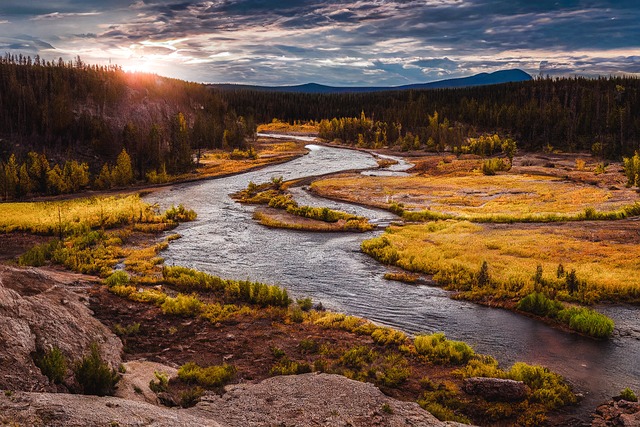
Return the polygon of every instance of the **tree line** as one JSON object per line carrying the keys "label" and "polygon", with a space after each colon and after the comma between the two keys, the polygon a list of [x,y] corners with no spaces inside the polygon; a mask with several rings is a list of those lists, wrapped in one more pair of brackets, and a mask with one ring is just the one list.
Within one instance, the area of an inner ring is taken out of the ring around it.
{"label": "tree line", "polygon": [[[45,61],[39,57],[6,54],[0,58],[0,162],[3,166],[5,185],[13,179],[13,163],[21,165],[30,164],[30,151],[44,155],[51,164],[57,164],[64,175],[66,161],[74,160],[94,176],[102,175],[106,164],[115,164],[117,156],[125,149],[131,159],[134,179],[147,179],[149,175],[180,174],[193,169],[193,149],[217,148],[230,150],[248,148],[246,139],[255,133],[255,123],[252,118],[237,115],[220,96],[203,85],[147,74],[124,72],[119,66],[98,66],[85,64],[79,57],[74,61]],[[42,186],[37,194],[47,194]],[[84,186],[82,182],[71,187]],[[7,182],[7,173],[12,175]]]}
{"label": "tree line", "polygon": [[[383,133],[386,122],[387,139],[393,139],[399,128],[403,138],[408,134],[419,135],[420,143],[425,144],[429,137],[428,129],[436,111],[439,116],[439,124],[447,119],[450,127],[463,132],[464,136],[476,136],[485,133],[497,133],[509,135],[518,140],[522,148],[534,150],[550,147],[568,151],[589,150],[597,142],[601,156],[618,159],[639,149],[640,137],[640,81],[634,77],[612,77],[592,79],[577,77],[573,78],[541,78],[530,81],[497,85],[450,89],[412,90],[364,93],[316,94],[273,92],[227,88],[216,90],[230,107],[240,114],[250,115],[265,123],[275,117],[292,123],[297,120],[320,120],[333,118],[358,118],[364,110],[374,123],[380,123],[373,132]],[[362,136],[367,140],[367,131]]]}

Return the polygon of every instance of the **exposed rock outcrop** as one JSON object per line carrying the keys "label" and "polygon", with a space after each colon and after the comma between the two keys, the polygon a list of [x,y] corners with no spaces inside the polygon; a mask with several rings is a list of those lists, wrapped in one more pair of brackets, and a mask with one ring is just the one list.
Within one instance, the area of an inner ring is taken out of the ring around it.
{"label": "exposed rock outcrop", "polygon": [[[112,367],[116,369],[121,360],[122,344],[119,338],[94,317],[86,305],[86,297],[80,293],[73,292],[65,283],[62,273],[54,272],[49,273],[41,269],[24,269],[0,265],[0,341],[4,345],[0,355],[0,388],[25,391],[52,390],[48,380],[34,363],[33,355],[50,350],[53,346],[57,346],[70,362],[78,361],[87,353],[91,343],[96,341],[103,359]],[[65,277],[77,277],[71,281],[82,280],[82,276],[66,274]],[[81,292],[82,281],[75,283]]]}
{"label": "exposed rock outcrop", "polygon": [[223,396],[209,394],[196,407],[187,409],[171,409],[118,398],[60,394],[18,392],[10,395],[0,394],[0,424],[13,422],[21,425],[87,427],[117,425],[121,427],[136,426],[164,427],[169,426],[253,427],[288,426],[344,426],[363,427],[380,426],[395,427],[414,426],[427,427],[460,426],[460,424],[441,422],[414,403],[398,401],[384,395],[372,384],[357,382],[338,375],[318,374],[301,375],[270,378],[258,384],[247,384],[228,386]]}
{"label": "exposed rock outcrop", "polygon": [[525,400],[530,388],[522,382],[506,379],[476,377],[464,379],[464,391],[473,395],[479,395],[488,400],[492,400],[509,402]]}
{"label": "exposed rock outcrop", "polygon": [[457,425],[453,423],[443,423],[421,408],[415,403],[398,401],[384,395],[378,388],[371,384],[354,381],[338,375],[322,374],[303,374],[305,375],[286,376],[267,379],[258,384],[244,384],[227,386],[225,395],[207,395],[193,410],[208,415],[225,425],[253,427],[264,426],[387,426],[391,427],[410,426],[434,426]]}
{"label": "exposed rock outcrop", "polygon": [[605,404],[599,406],[596,410],[592,424],[593,427],[640,427],[640,402],[631,402],[624,400],[613,400]]}
{"label": "exposed rock outcrop", "polygon": [[111,426],[126,427],[139,427],[143,426],[164,427],[221,427],[217,422],[198,415],[193,415],[185,410],[176,410],[160,407],[144,402],[138,402],[112,397],[102,397],[64,394],[40,393],[27,393],[19,392],[9,396],[0,394],[0,425],[15,423],[19,425],[38,427],[107,427]]}
{"label": "exposed rock outcrop", "polygon": [[137,360],[128,362],[124,364],[126,371],[120,380],[117,385],[115,396],[125,399],[156,404],[160,404],[158,397],[148,386],[151,381],[158,382],[155,372],[165,375],[169,379],[177,375],[177,369],[173,367],[150,361]]}

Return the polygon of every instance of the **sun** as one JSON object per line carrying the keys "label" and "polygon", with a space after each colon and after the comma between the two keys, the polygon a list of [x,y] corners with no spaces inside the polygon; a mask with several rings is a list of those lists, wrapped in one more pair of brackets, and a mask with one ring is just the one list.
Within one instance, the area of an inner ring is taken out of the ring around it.
{"label": "sun", "polygon": [[136,61],[127,65],[122,65],[122,70],[129,73],[154,73],[153,66],[148,60],[140,59]]}

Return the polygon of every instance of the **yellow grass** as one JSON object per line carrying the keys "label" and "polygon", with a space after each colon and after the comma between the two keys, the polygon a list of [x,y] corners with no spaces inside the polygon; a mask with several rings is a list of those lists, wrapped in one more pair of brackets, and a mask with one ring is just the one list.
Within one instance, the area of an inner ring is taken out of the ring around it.
{"label": "yellow grass", "polygon": [[361,175],[333,178],[317,181],[312,184],[312,189],[323,196],[332,197],[371,204],[381,207],[387,207],[390,202],[403,203],[408,210],[425,210],[464,217],[479,217],[497,215],[516,217],[557,214],[573,215],[583,212],[587,208],[592,207],[599,211],[613,211],[629,204],[628,195],[593,186],[581,185],[546,176],[522,175],[509,174],[492,176],[486,176],[479,173],[468,173],[463,176],[450,176],[366,177]]}
{"label": "yellow grass", "polygon": [[66,233],[87,228],[103,227],[107,228],[135,221],[147,221],[152,222],[161,220],[149,205],[142,201],[138,195],[130,195],[123,197],[103,197],[62,201],[44,202],[8,203],[0,204],[0,232],[24,231],[39,234],[51,234]]}
{"label": "yellow grass", "polygon": [[307,133],[316,133],[320,130],[318,124],[314,122],[298,123],[291,125],[289,123],[280,121],[277,119],[273,119],[272,123],[262,124],[257,127],[257,132],[262,132],[266,133],[271,132],[281,132],[288,133],[286,132]]}
{"label": "yellow grass", "polygon": [[[587,229],[573,224],[551,225],[512,225],[508,226],[482,225],[458,221],[441,221],[424,224],[399,227],[390,227],[384,237],[396,251],[398,257],[394,264],[412,271],[418,271],[432,274],[459,266],[477,274],[484,260],[488,262],[490,278],[502,284],[505,291],[518,292],[523,295],[533,290],[533,276],[538,264],[543,267],[543,278],[550,282],[558,281],[556,274],[559,263],[567,271],[575,269],[579,279],[587,282],[587,291],[583,299],[588,302],[604,298],[619,299],[640,299],[640,254],[640,236],[622,243],[615,241],[626,231],[618,229],[608,237],[606,230],[596,236],[589,227],[597,228],[592,222]],[[630,234],[634,224],[629,224]]]}
{"label": "yellow grass", "polygon": [[[260,139],[255,146],[258,158],[254,159],[247,159],[235,160],[230,158],[230,153],[222,150],[214,150],[205,152],[202,156],[200,162],[200,166],[197,171],[200,177],[212,177],[221,176],[243,172],[274,163],[287,161],[306,153],[303,142],[270,140],[266,140]],[[185,179],[194,178],[193,176],[183,175],[178,179]]]}

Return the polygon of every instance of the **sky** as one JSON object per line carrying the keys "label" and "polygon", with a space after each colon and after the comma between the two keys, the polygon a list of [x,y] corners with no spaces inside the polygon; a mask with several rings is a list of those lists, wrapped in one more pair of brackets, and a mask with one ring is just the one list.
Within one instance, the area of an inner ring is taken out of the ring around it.
{"label": "sky", "polygon": [[599,1],[491,0],[376,0],[372,1],[294,0],[269,1],[265,0],[0,0],[0,54],[7,52],[52,60],[59,58],[69,60],[79,55],[85,62],[95,64],[118,64],[128,71],[143,71],[197,82],[284,85],[313,82],[338,86],[392,86],[433,81],[519,67],[534,76],[542,74],[554,76],[630,74],[640,75],[640,0]]}

